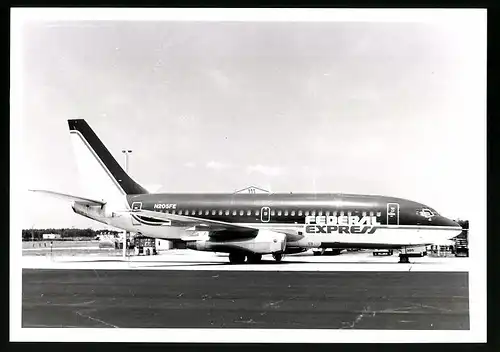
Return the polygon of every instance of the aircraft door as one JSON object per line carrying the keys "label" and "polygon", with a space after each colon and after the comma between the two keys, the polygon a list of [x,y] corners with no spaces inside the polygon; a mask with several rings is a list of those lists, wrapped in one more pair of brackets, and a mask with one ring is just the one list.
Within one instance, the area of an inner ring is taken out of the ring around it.
{"label": "aircraft door", "polygon": [[261,210],[261,221],[264,222],[269,222],[270,220],[270,214],[271,212],[269,207],[262,207]]}
{"label": "aircraft door", "polygon": [[[142,202],[133,202],[132,205],[132,210],[141,210],[142,208]],[[142,224],[138,221],[137,221],[135,217],[138,215],[132,214],[132,224],[135,226],[140,225]]]}
{"label": "aircraft door", "polygon": [[399,225],[399,204],[397,203],[388,203],[387,206],[387,224],[390,225]]}

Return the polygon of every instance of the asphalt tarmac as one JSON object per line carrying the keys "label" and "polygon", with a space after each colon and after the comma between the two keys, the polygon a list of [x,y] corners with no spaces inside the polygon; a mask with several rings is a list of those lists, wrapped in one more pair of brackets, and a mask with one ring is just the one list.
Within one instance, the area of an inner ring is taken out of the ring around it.
{"label": "asphalt tarmac", "polygon": [[469,296],[467,272],[373,272],[359,271],[339,272],[213,271],[182,270],[121,270],[23,269],[22,286],[22,320],[24,328],[45,327],[140,328],[204,328],[355,329],[452,330],[469,328]]}

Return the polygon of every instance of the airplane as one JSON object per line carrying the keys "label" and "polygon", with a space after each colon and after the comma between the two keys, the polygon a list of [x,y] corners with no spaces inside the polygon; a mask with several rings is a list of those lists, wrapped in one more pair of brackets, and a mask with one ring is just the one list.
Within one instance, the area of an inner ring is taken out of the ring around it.
{"label": "airplane", "polygon": [[262,255],[271,254],[276,262],[282,261],[283,255],[303,252],[309,249],[320,248],[399,249],[399,263],[409,263],[409,258],[425,250],[425,246],[440,243],[456,236],[462,232],[462,227],[425,204],[401,198],[375,195],[328,193],[271,193],[267,194],[217,193],[151,193],[131,178],[122,168],[84,119],[68,119],[70,137],[82,185],[86,192],[85,196],[75,196],[47,190],[31,190],[71,201],[74,213],[120,229],[154,238],[185,241],[187,248],[199,251],[209,251],[229,254],[229,262],[233,264],[262,262]]}

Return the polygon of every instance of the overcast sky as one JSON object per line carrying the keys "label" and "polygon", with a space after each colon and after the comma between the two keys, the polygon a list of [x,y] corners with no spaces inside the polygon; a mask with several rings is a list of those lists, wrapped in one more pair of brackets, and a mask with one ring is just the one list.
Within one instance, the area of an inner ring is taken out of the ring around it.
{"label": "overcast sky", "polygon": [[[25,164],[27,188],[38,188],[82,195],[69,140],[67,118],[85,118],[118,161],[123,162],[122,148],[132,149],[129,168],[132,178],[144,185],[161,185],[160,192],[231,192],[252,184],[276,192],[336,192],[391,195],[422,202],[449,216],[466,218],[471,205],[463,198],[476,184],[474,165],[484,147],[484,90],[485,52],[484,39],[468,24],[374,23],[142,22],[87,22],[34,22],[25,26],[23,36],[23,160]],[[23,227],[105,227],[72,213],[69,204],[36,195],[26,210]]]}

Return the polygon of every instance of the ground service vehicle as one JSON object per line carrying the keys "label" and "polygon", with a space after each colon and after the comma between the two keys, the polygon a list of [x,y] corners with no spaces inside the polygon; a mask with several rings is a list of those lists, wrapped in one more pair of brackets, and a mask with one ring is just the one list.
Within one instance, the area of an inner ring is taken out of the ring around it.
{"label": "ground service vehicle", "polygon": [[149,255],[156,255],[157,253],[156,245],[156,241],[154,238],[148,237],[141,235],[136,235],[134,239],[134,251],[135,255],[142,255],[140,254]]}
{"label": "ground service vehicle", "polygon": [[468,241],[466,238],[460,238],[456,240],[455,251],[455,256],[460,257],[458,256],[463,256],[467,257],[469,256]]}
{"label": "ground service vehicle", "polygon": [[387,255],[389,256],[393,255],[393,250],[391,249],[377,249],[372,252],[373,256],[383,255]]}

